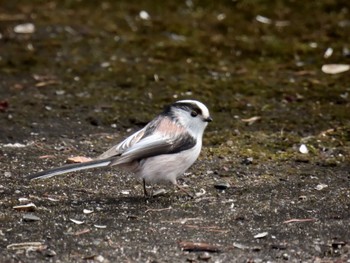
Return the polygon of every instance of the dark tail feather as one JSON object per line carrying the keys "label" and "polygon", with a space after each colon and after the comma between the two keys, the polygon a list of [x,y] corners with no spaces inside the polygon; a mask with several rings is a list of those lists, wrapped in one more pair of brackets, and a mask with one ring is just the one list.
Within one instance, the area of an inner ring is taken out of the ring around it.
{"label": "dark tail feather", "polygon": [[30,175],[27,178],[31,180],[36,179],[40,179],[49,178],[58,175],[76,171],[94,168],[108,166],[112,161],[111,157],[110,159],[94,160],[87,162],[74,164],[70,164],[55,168],[47,170],[37,173]]}

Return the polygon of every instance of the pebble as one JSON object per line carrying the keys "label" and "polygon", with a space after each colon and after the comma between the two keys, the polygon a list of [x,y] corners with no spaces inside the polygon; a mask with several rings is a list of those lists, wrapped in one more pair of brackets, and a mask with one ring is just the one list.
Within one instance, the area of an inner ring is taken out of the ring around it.
{"label": "pebble", "polygon": [[80,225],[84,223],[84,221],[77,220],[73,219],[70,218],[69,220],[74,223],[78,225]]}
{"label": "pebble", "polygon": [[244,250],[245,249],[249,249],[249,247],[245,245],[238,243],[233,243],[233,246],[236,248]]}
{"label": "pebble", "polygon": [[95,257],[95,259],[97,262],[101,262],[101,263],[105,261],[105,258],[101,255],[99,255]]}
{"label": "pebble", "polygon": [[301,144],[299,148],[299,152],[303,154],[307,154],[309,151],[306,145],[305,144]]}
{"label": "pebble", "polygon": [[220,182],[219,182],[214,185],[215,188],[219,190],[224,190],[230,187],[230,184],[224,181]]}
{"label": "pebble", "polygon": [[266,237],[268,234],[268,232],[264,232],[257,234],[253,237],[256,239],[258,239]]}
{"label": "pebble", "polygon": [[139,17],[143,20],[149,20],[150,18],[150,16],[147,11],[143,10],[139,12]]}
{"label": "pebble", "polygon": [[19,198],[18,201],[22,204],[26,204],[26,203],[30,202],[30,199],[26,198]]}
{"label": "pebble", "polygon": [[14,27],[14,32],[20,34],[27,34],[34,33],[35,31],[35,25],[31,23],[26,23],[22,24],[19,24]]}
{"label": "pebble", "polygon": [[160,189],[155,191],[154,192],[152,195],[153,197],[160,196],[161,196],[167,193],[168,192],[164,189]]}
{"label": "pebble", "polygon": [[208,261],[211,257],[210,253],[206,252],[204,252],[198,255],[198,259]]}
{"label": "pebble", "polygon": [[253,157],[246,157],[248,158],[244,158],[241,163],[247,165],[249,165],[253,163]]}
{"label": "pebble", "polygon": [[323,190],[323,189],[328,187],[328,185],[324,184],[320,183],[322,184],[318,184],[315,188],[315,189],[321,191],[319,190]]}
{"label": "pebble", "polygon": [[24,214],[22,218],[24,220],[22,221],[28,222],[38,221],[42,220],[38,217],[32,214]]}
{"label": "pebble", "polygon": [[86,214],[90,214],[94,212],[93,210],[85,209],[83,209],[83,213]]}
{"label": "pebble", "polygon": [[187,258],[186,260],[189,262],[196,262],[197,261],[195,255],[196,254],[191,253]]}
{"label": "pebble", "polygon": [[47,257],[53,257],[57,255],[57,254],[54,250],[48,249],[44,251],[44,255]]}
{"label": "pebble", "polygon": [[306,199],[307,201],[307,196],[303,195],[301,195],[300,197],[299,195],[299,200],[305,201]]}
{"label": "pebble", "polygon": [[327,65],[323,65],[321,69],[324,73],[329,74],[337,74],[345,72],[349,70],[350,70],[350,65],[346,64],[325,64]]}

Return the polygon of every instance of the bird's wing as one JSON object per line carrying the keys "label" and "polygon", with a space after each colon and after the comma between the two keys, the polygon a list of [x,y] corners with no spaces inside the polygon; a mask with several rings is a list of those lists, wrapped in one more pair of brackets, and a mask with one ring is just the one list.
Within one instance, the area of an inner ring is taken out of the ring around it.
{"label": "bird's wing", "polygon": [[172,138],[159,133],[157,133],[142,139],[126,150],[121,156],[109,164],[114,165],[132,162],[159,155],[166,154],[171,154],[180,152],[191,148],[195,146],[196,140],[188,133]]}
{"label": "bird's wing", "polygon": [[104,159],[109,158],[114,156],[118,156],[122,154],[123,152],[129,148],[134,144],[138,142],[143,136],[145,132],[146,127],[138,131],[131,135],[121,142],[100,155],[95,159]]}
{"label": "bird's wing", "polygon": [[109,165],[114,165],[126,163],[140,160],[146,158],[158,155],[165,154],[170,154],[175,153],[192,148],[196,143],[196,139],[190,134],[181,126],[173,122],[167,118],[160,118],[160,119],[146,126],[143,136],[136,142],[131,145],[116,159]]}

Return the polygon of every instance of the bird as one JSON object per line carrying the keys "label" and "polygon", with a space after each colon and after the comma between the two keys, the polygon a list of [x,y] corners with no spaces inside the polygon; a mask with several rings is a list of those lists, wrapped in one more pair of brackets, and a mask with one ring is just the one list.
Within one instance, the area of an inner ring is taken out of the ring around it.
{"label": "bird", "polygon": [[28,179],[33,180],[49,178],[58,175],[88,169],[109,166],[116,166],[133,173],[138,178],[142,179],[143,185],[144,195],[147,196],[146,184],[153,183],[170,183],[182,190],[187,191],[177,184],[177,179],[183,175],[192,165],[197,159],[201,151],[203,134],[209,122],[213,121],[208,109],[203,103],[196,100],[189,99],[187,100],[180,100],[164,107],[163,111],[158,115],[143,128],[134,133],[93,160],[81,163],[64,165],[60,167],[54,168],[29,175]]}

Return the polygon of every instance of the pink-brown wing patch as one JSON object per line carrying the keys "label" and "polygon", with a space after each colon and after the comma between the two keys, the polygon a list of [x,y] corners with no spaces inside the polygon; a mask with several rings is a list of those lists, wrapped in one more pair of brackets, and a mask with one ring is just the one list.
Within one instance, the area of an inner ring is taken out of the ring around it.
{"label": "pink-brown wing patch", "polygon": [[168,118],[163,118],[165,119],[162,119],[157,129],[158,132],[163,134],[165,135],[169,135],[185,133],[186,131],[182,126],[178,125]]}

